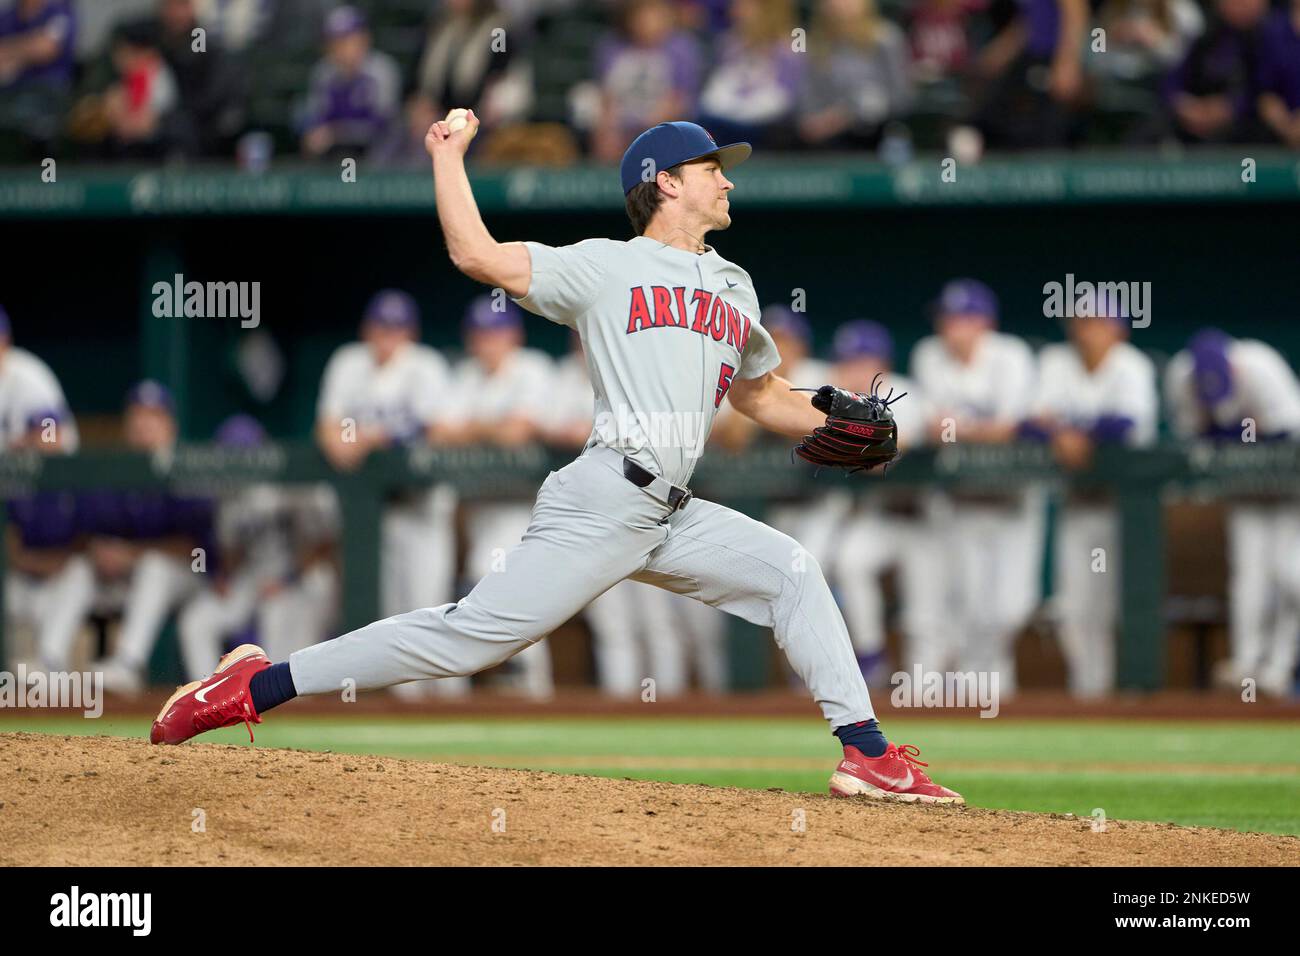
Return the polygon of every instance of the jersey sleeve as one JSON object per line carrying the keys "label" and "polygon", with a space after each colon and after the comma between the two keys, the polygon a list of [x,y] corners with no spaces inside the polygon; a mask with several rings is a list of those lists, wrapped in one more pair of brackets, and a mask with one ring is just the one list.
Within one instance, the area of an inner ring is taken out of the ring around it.
{"label": "jersey sleeve", "polygon": [[1157,431],[1159,411],[1155,367],[1148,357],[1135,349],[1130,354],[1130,361],[1126,364],[1124,376],[1112,398],[1114,402],[1113,414],[1132,419],[1133,425],[1126,437],[1126,443],[1132,445],[1148,445],[1155,441]]}
{"label": "jersey sleeve", "polygon": [[751,331],[741,355],[741,366],[735,376],[742,379],[752,379],[757,378],[777,368],[782,361],[775,343],[770,334],[757,321],[751,325]]}
{"label": "jersey sleeve", "polygon": [[590,309],[598,298],[606,271],[605,251],[609,240],[587,240],[570,246],[554,247],[531,241],[524,243],[530,255],[531,275],[527,295],[513,300],[529,311],[559,324],[575,328],[578,318]]}

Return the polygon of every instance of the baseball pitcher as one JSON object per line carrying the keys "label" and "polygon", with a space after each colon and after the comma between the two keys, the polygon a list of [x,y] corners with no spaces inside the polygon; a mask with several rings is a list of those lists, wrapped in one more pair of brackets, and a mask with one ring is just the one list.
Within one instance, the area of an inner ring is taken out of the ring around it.
{"label": "baseball pitcher", "polygon": [[831,779],[832,793],[913,802],[962,802],[962,797],[928,778],[913,746],[889,743],[880,730],[844,624],[819,566],[789,537],[733,510],[692,496],[690,480],[717,410],[724,398],[765,427],[799,439],[798,455],[821,466],[869,470],[897,454],[897,429],[882,399],[824,386],[810,396],[773,374],[781,359],[761,322],[751,276],[704,242],[707,233],[729,227],[732,184],[724,173],[750,156],[749,143],[719,146],[703,128],[687,122],[663,123],[639,135],[622,158],[621,177],[634,239],[591,239],[559,249],[532,242],[499,243],[479,217],[463,158],[478,123],[472,112],[455,111],[428,132],[439,217],[451,260],[466,276],[503,289],[528,311],[578,330],[596,395],[596,426],[582,454],[543,482],[523,541],[507,555],[505,572],[487,576],[460,602],[403,613],[292,655],[274,666],[260,648],[247,644],[225,656],[211,678],[179,687],[159,713],[150,734],[154,743],[178,743],[218,726],[260,722],[265,711],[299,694],[336,693],[350,680],[359,689],[476,673],[534,644],[613,585],[629,577],[686,595],[774,630],[776,641],[807,686],[845,752]]}

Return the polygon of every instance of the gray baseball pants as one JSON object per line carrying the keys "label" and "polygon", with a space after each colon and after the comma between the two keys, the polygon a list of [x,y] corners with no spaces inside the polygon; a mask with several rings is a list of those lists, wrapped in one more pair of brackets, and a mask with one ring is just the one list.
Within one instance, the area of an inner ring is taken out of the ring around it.
{"label": "gray baseball pants", "polygon": [[299,694],[337,693],[349,684],[363,691],[415,680],[469,675],[496,665],[543,638],[614,584],[628,577],[680,593],[774,631],[776,642],[811,692],[832,729],[875,716],[845,625],[818,563],[789,536],[719,504],[693,498],[677,512],[623,476],[621,454],[598,445],[546,479],[539,492],[528,529],[520,543],[506,554],[502,568],[486,575],[460,602],[402,613],[290,655],[291,674]]}

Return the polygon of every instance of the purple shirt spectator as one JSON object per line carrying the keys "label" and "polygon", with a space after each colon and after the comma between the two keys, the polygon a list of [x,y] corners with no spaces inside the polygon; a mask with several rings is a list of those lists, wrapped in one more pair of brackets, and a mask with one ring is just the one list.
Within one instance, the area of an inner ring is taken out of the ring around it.
{"label": "purple shirt spectator", "polygon": [[617,104],[617,121],[624,130],[640,132],[653,121],[654,113],[663,98],[671,93],[680,94],[688,105],[683,115],[692,115],[700,80],[700,51],[695,40],[685,32],[673,32],[661,44],[650,47],[636,45],[619,36],[608,36],[598,44],[595,55],[596,75],[604,92]]}
{"label": "purple shirt spectator", "polygon": [[369,54],[359,70],[349,76],[327,61],[318,65],[312,74],[305,126],[307,131],[328,124],[334,130],[334,144],[365,147],[377,140],[398,116],[400,93],[400,74],[395,62],[383,52],[374,51]]}
{"label": "purple shirt spectator", "polygon": [[793,112],[803,72],[804,54],[794,53],[788,41],[775,41],[762,55],[758,55],[733,32],[723,35],[716,42],[713,68],[700,99],[701,113],[714,117],[725,117],[728,121],[744,125],[762,125],[786,119]]}
{"label": "purple shirt spectator", "polygon": [[1263,27],[1260,54],[1259,83],[1260,92],[1271,93],[1281,97],[1289,111],[1300,109],[1300,30],[1296,27],[1295,16],[1290,10],[1280,10],[1273,13]]}
{"label": "purple shirt spectator", "polygon": [[1026,31],[1025,52],[1033,57],[1046,60],[1052,58],[1056,52],[1060,31],[1060,12],[1057,0],[1018,0],[1025,21]]}
{"label": "purple shirt spectator", "polygon": [[1234,118],[1241,120],[1253,112],[1257,88],[1256,65],[1259,45],[1257,32],[1234,30],[1220,24],[1194,43],[1186,58],[1164,81],[1164,95],[1170,103],[1181,94],[1199,97],[1225,96],[1231,101]]}
{"label": "purple shirt spectator", "polygon": [[71,86],[75,62],[76,16],[71,0],[46,0],[31,16],[25,12],[23,3],[17,2],[0,11],[0,45],[9,40],[44,32],[58,42],[58,54],[45,64],[23,66],[13,75],[6,74],[7,62],[0,56],[0,87],[19,84],[36,83]]}

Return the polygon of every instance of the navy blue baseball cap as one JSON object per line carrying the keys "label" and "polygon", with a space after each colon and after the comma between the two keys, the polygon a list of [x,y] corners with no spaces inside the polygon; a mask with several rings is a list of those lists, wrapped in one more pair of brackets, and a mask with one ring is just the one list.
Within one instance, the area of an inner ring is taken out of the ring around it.
{"label": "navy blue baseball cap", "polygon": [[833,341],[833,352],[837,360],[845,360],[867,356],[875,356],[887,361],[893,361],[893,346],[892,337],[886,328],[880,323],[868,320],[855,320],[843,324],[837,329]]}
{"label": "navy blue baseball cap", "polygon": [[513,302],[502,300],[503,308],[496,308],[497,301],[491,293],[479,296],[472,300],[464,316],[463,327],[466,332],[511,328],[521,328],[523,324],[522,312]]}
{"label": "navy blue baseball cap", "polygon": [[771,304],[762,309],[760,322],[762,326],[770,332],[779,332],[790,335],[806,343],[811,342],[811,326],[805,318],[788,307],[781,304]]}
{"label": "navy blue baseball cap", "polygon": [[129,390],[126,396],[125,405],[129,407],[138,405],[162,410],[174,415],[175,407],[174,398],[170,390],[164,385],[154,380],[147,379],[138,383]]}
{"label": "navy blue baseball cap", "polygon": [[675,121],[660,124],[647,130],[638,136],[627,149],[621,163],[621,178],[625,195],[641,182],[646,171],[658,172],[705,156],[716,155],[724,171],[737,166],[752,154],[752,146],[745,142],[719,147],[712,135],[702,127],[694,123],[683,121]]}
{"label": "navy blue baseball cap", "polygon": [[1203,403],[1213,405],[1228,397],[1232,391],[1232,372],[1228,351],[1232,343],[1232,338],[1219,329],[1207,328],[1197,333],[1189,342],[1188,349],[1192,357],[1194,386],[1197,396]]}
{"label": "navy blue baseball cap", "polygon": [[986,316],[995,321],[998,317],[998,301],[994,292],[985,284],[975,279],[963,278],[950,281],[944,285],[934,305],[934,312],[936,319],[954,315],[977,315]]}
{"label": "navy blue baseball cap", "polygon": [[397,289],[385,289],[376,294],[370,301],[365,311],[364,322],[388,328],[416,329],[419,324],[419,310],[414,298],[407,293]]}

